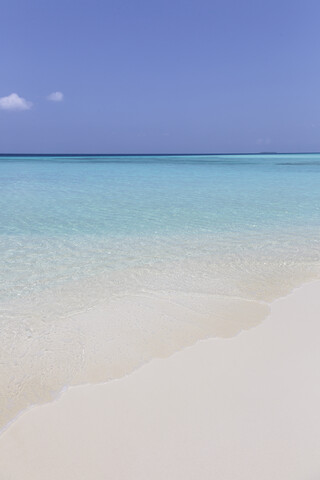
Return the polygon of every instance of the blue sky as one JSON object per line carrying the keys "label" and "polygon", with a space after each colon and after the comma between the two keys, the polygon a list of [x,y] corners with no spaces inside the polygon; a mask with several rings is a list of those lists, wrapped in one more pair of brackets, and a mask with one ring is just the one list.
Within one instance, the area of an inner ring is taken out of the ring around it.
{"label": "blue sky", "polygon": [[[182,0],[54,0],[1,0],[0,57],[0,153],[193,153],[279,151],[320,151],[320,0]],[[54,92],[59,98],[47,99]]]}

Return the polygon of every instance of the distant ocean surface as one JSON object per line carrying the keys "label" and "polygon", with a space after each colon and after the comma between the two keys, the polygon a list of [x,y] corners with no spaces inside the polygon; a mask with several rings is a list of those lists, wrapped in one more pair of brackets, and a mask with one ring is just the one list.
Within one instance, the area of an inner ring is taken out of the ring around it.
{"label": "distant ocean surface", "polygon": [[320,277],[320,154],[269,155],[113,156],[0,156],[0,427],[4,425],[28,406],[53,399],[65,386],[106,380],[120,376],[156,356],[163,356],[205,337],[234,335],[242,329],[255,325],[267,315],[269,303],[307,281]]}

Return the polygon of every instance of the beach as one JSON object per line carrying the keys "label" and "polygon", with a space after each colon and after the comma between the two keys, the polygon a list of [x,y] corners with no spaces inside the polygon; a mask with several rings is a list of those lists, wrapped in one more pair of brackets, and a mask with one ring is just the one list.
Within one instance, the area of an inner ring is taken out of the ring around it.
{"label": "beach", "polygon": [[97,1],[91,2],[9,0],[1,3],[0,150],[0,480],[320,480],[320,109],[319,82],[320,2],[261,1]]}
{"label": "beach", "polygon": [[31,406],[51,402],[66,388],[87,383],[102,383],[128,374],[154,358],[165,357],[206,338],[231,337],[257,325],[268,316],[270,302],[319,277],[320,253],[320,225],[319,154],[244,155],[21,155],[0,157],[0,363],[6,367],[0,370],[0,431]]}
{"label": "beach", "polygon": [[92,479],[101,480],[108,478],[123,480],[144,479],[204,479],[231,480],[235,479],[316,480],[320,473],[320,413],[320,358],[319,341],[320,281],[305,285],[271,304],[271,313],[262,323],[231,338],[215,338],[201,341],[164,359],[154,359],[134,372],[120,379],[97,385],[85,385],[70,388],[52,403],[33,407],[19,417],[0,437],[0,478],[14,480]]}
{"label": "beach", "polygon": [[319,331],[320,201],[319,178],[320,154],[295,154],[245,155],[151,155],[147,156],[77,155],[27,155],[0,157],[0,364],[4,366],[0,372],[0,480],[147,479],[244,479],[315,480],[319,474],[319,377]]}

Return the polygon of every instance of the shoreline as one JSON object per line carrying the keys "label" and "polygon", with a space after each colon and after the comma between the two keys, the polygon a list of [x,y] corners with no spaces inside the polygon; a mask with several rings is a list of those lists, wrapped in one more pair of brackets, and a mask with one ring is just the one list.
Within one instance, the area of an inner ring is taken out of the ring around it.
{"label": "shoreline", "polygon": [[[316,340],[320,332],[316,316],[320,310],[320,280],[305,284],[271,303],[271,313],[258,325],[229,338],[215,338],[200,340],[166,358],[155,358],[123,377],[99,384],[88,384],[70,387],[51,403],[33,406],[19,415],[0,436],[0,470],[11,479],[95,478],[101,480],[108,475],[121,479],[148,478],[194,478],[201,465],[206,467],[199,477],[210,479],[214,474],[221,478],[249,478],[252,468],[259,469],[258,480],[266,478],[292,479],[315,478],[306,474],[319,475],[320,463],[313,454],[320,449],[319,429],[320,421],[312,402],[320,401],[319,375],[317,370],[320,360]],[[255,441],[266,441],[249,462],[247,451],[236,441],[241,431],[249,451],[256,448]],[[231,467],[228,459],[239,447],[242,453],[235,463],[236,470],[225,473]],[[269,458],[277,449],[283,457],[270,464]],[[249,393],[263,406],[263,416]],[[180,446],[185,440],[186,434],[188,455],[184,458],[185,449]],[[160,468],[159,457],[167,467],[166,475]],[[219,457],[212,463],[211,455],[216,453]],[[263,396],[255,387],[259,381]],[[290,393],[283,391],[283,383],[287,385]],[[167,439],[171,446],[169,451],[163,439]],[[300,430],[295,429],[293,420],[300,425]],[[144,462],[138,463],[142,451]],[[305,457],[301,464],[301,448]],[[286,360],[286,350],[292,363]],[[244,415],[247,419],[244,425],[241,420]],[[307,424],[309,435],[304,436]],[[295,464],[298,455],[300,468]],[[293,414],[287,418],[291,407]],[[275,418],[270,413],[270,405]]]}
{"label": "shoreline", "polygon": [[[242,333],[258,326],[268,319],[273,303],[288,297],[301,288],[319,281],[320,283],[320,279],[318,276],[311,280],[308,280],[295,287],[288,293],[269,301],[254,299],[248,299],[240,297],[224,297],[231,302],[235,300],[248,305],[256,305],[265,309],[265,312],[256,312],[256,318],[249,320],[244,320],[245,312],[238,313],[238,325],[235,326],[234,332],[228,332],[228,324],[230,324],[230,318],[226,320],[222,328],[221,332],[205,333],[188,341],[166,351],[164,349],[162,353],[156,354],[115,377],[104,380],[73,382],[63,385],[59,391],[54,392],[52,398],[41,401],[35,402],[20,411],[5,424],[0,429],[0,437],[22,416],[35,408],[58,401],[67,392],[71,389],[83,386],[91,386],[107,384],[125,378],[154,360],[170,358],[173,355],[196,345],[200,342],[218,338],[225,339],[235,337]],[[70,318],[76,320],[81,320],[86,317],[90,320],[91,316],[94,320],[97,316],[105,315],[108,310],[104,307],[94,306],[85,311],[71,316]],[[139,303],[144,297],[144,295],[137,297]],[[224,298],[223,296],[213,295],[212,298]],[[210,298],[212,295],[204,295],[204,298]],[[214,320],[213,325],[215,330],[217,324]],[[185,326],[187,332],[189,327],[187,322]],[[234,328],[231,321],[231,330]],[[236,315],[233,313],[232,317]],[[161,313],[160,310],[157,314]]]}

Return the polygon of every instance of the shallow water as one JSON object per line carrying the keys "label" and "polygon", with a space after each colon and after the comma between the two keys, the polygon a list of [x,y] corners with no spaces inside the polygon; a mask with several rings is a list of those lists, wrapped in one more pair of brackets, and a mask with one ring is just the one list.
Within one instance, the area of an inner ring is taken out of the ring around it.
{"label": "shallow water", "polygon": [[139,156],[0,157],[0,231],[1,397],[0,413],[2,426],[28,405],[51,399],[66,385],[84,382],[102,381],[122,375],[156,355],[164,355],[206,336],[229,336],[260,321],[268,311],[266,304],[304,282],[318,276],[320,256],[320,154],[293,155]]}

